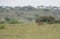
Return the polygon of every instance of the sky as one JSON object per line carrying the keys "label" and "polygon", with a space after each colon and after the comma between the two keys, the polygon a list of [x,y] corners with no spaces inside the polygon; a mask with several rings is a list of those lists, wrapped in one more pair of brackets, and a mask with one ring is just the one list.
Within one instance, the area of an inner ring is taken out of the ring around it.
{"label": "sky", "polygon": [[30,5],[35,7],[38,6],[42,5],[47,6],[60,6],[60,0],[0,0],[0,6],[10,6],[14,7],[15,6],[26,6]]}

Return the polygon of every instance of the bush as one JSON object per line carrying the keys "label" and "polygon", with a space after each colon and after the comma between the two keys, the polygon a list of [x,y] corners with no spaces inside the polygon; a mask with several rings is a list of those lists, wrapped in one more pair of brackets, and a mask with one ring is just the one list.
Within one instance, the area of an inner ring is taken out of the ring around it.
{"label": "bush", "polygon": [[60,20],[55,20],[54,24],[55,23],[60,23]]}
{"label": "bush", "polygon": [[51,22],[55,20],[55,17],[51,16],[41,16],[40,19],[42,19],[43,22]]}
{"label": "bush", "polygon": [[55,22],[51,21],[53,22],[48,22],[48,24],[53,24]]}
{"label": "bush", "polygon": [[34,21],[38,22],[36,21],[40,22],[40,21],[50,24],[54,23],[55,19],[55,17],[51,16],[42,16]]}
{"label": "bush", "polygon": [[0,24],[0,29],[4,29],[5,27],[5,25],[3,23],[1,26]]}
{"label": "bush", "polygon": [[9,23],[10,24],[16,24],[21,23],[19,21],[12,19],[14,20],[10,20]]}

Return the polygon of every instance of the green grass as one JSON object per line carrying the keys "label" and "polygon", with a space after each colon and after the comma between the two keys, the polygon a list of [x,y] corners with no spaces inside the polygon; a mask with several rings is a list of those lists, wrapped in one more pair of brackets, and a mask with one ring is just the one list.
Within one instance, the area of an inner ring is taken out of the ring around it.
{"label": "green grass", "polygon": [[0,39],[60,39],[60,24],[46,24],[38,26],[36,23],[24,23],[20,24],[6,24],[5,27],[7,28],[3,29],[0,29]]}

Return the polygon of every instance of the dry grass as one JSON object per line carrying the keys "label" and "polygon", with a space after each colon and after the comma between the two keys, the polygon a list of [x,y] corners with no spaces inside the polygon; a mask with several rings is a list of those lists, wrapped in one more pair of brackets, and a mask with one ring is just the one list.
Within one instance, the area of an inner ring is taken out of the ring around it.
{"label": "dry grass", "polygon": [[21,24],[8,24],[4,25],[7,27],[5,29],[1,29],[0,32],[0,39],[60,39],[60,24],[46,24],[38,26],[36,23],[23,23]]}

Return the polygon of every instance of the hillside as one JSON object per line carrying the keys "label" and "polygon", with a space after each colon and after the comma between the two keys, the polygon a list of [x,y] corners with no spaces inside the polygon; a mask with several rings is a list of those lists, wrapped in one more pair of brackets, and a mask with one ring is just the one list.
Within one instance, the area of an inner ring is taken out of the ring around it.
{"label": "hillside", "polygon": [[30,9],[31,8],[24,9],[27,7],[24,8],[23,6],[23,9],[19,8],[8,7],[6,8],[7,7],[3,8],[0,7],[0,19],[5,19],[3,18],[7,17],[20,20],[29,21],[31,21],[28,19],[34,20],[36,17],[41,16],[53,16],[57,19],[60,19],[60,9],[48,9],[44,8],[46,9],[40,9],[36,8]]}

